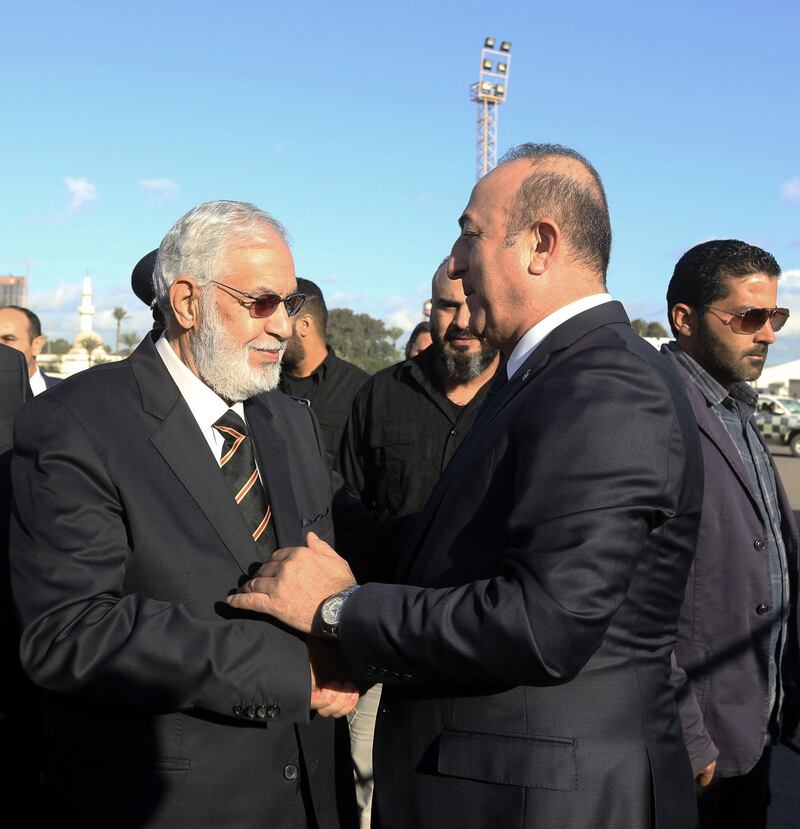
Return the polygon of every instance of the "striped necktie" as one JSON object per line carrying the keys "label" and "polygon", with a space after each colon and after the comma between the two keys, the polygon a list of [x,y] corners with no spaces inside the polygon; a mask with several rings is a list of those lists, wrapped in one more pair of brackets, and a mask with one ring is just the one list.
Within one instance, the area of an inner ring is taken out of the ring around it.
{"label": "striped necktie", "polygon": [[249,530],[261,549],[265,560],[270,558],[277,546],[273,523],[271,519],[271,510],[257,470],[252,439],[242,418],[230,409],[214,424],[214,428],[222,434],[224,441],[220,465],[223,474],[234,495]]}

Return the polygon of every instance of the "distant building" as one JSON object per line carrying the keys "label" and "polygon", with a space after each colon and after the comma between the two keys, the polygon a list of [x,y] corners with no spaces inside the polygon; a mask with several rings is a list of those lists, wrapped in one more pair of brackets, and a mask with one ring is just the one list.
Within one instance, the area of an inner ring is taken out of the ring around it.
{"label": "distant building", "polygon": [[0,276],[0,307],[15,305],[23,307],[27,307],[27,277],[10,275]]}

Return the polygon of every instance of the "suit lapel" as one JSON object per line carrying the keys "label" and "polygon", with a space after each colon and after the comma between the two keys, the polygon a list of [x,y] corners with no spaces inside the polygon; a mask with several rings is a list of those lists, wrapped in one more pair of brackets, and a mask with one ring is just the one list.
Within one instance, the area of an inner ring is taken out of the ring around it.
{"label": "suit lapel", "polygon": [[707,400],[685,369],[681,367],[673,355],[664,347],[661,352],[671,361],[674,368],[682,380],[700,431],[710,440],[723,457],[750,499],[758,515],[762,516],[759,501],[754,492],[747,472],[738,450],[724,426],[710,406]]}
{"label": "suit lapel", "polygon": [[150,337],[146,337],[129,360],[138,384],[144,410],[162,421],[149,439],[200,509],[234,561],[244,574],[250,565],[260,557],[260,552],[245,524],[242,515],[220,470],[191,412],[169,374]]}
{"label": "suit lapel", "polygon": [[298,506],[294,495],[289,454],[283,437],[276,427],[275,418],[269,403],[269,394],[245,401],[245,411],[247,422],[253,436],[260,474],[271,506],[276,535],[279,547],[303,545],[305,542],[300,524]]}

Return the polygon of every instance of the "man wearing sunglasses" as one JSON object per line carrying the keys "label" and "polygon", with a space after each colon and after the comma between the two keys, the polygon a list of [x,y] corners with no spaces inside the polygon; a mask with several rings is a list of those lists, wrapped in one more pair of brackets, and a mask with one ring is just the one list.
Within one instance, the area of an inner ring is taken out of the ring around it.
{"label": "man wearing sunglasses", "polygon": [[146,337],[129,359],[87,371],[34,400],[18,420],[14,462],[15,517],[11,545],[14,597],[22,623],[21,660],[32,680],[46,689],[48,742],[42,795],[44,827],[87,829],[113,824],[158,829],[259,829],[270,826],[342,828],[339,809],[353,806],[353,792],[335,785],[333,720],[353,708],[358,695],[334,679],[325,650],[269,620],[231,611],[224,598],[280,545],[303,543],[307,529],[332,539],[331,478],[318,425],[308,406],[277,392],[282,352],[304,298],[297,292],[293,262],[281,224],[251,204],[223,201],[200,204],[177,222],[161,242],[152,276],[154,295],[167,327]]}
{"label": "man wearing sunglasses", "polygon": [[695,246],[677,262],[667,293],[670,322],[676,340],[661,349],[684,382],[699,427],[704,463],[704,502],[696,555],[683,606],[675,654],[679,706],[684,734],[700,792],[698,802],[703,827],[765,827],[769,792],[770,746],[780,739],[791,736],[797,722],[798,659],[796,601],[799,544],[793,515],[777,471],[753,418],[758,396],[746,382],[756,380],[762,372],[770,346],[790,315],[777,304],[779,265],[767,251],[736,240],[716,240]]}

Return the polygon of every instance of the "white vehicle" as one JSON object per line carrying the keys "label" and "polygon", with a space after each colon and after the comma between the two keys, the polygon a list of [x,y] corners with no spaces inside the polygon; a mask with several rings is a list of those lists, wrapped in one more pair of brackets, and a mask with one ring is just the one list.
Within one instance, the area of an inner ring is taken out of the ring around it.
{"label": "white vehicle", "polygon": [[788,446],[794,456],[800,456],[800,400],[792,398],[763,394],[759,396],[755,418],[763,436],[766,441]]}

